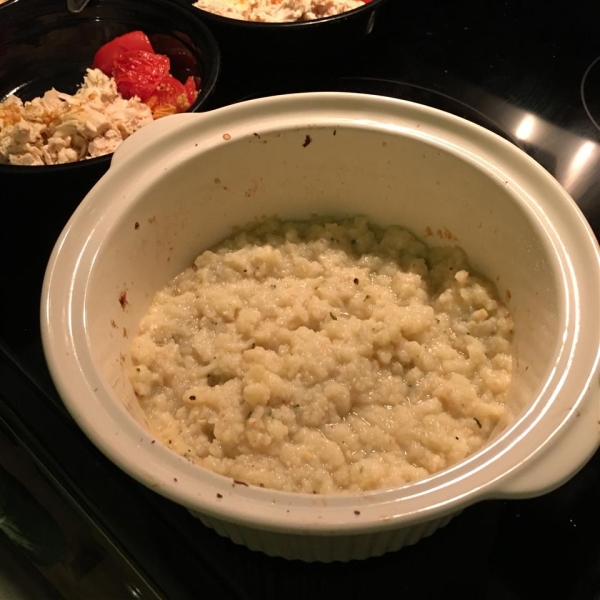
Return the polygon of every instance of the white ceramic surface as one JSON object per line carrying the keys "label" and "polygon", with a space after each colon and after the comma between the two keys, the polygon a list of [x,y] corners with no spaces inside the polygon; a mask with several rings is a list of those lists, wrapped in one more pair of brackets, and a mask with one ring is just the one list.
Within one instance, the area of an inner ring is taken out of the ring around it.
{"label": "white ceramic surface", "polygon": [[[361,559],[399,548],[429,534],[466,506],[485,498],[518,498],[543,494],[564,482],[584,464],[599,446],[600,261],[596,239],[575,203],[546,171],[510,143],[473,124],[443,112],[408,102],[355,94],[319,93],[255,100],[204,114],[173,116],[143,128],[116,151],[111,168],[86,197],[65,228],[50,259],[43,288],[42,325],[44,348],[54,382],[69,411],[90,439],[121,468],[157,492],[185,506],[220,533],[267,554],[319,561]],[[363,494],[328,497],[284,493],[242,485],[191,464],[152,439],[143,426],[143,417],[123,369],[129,362],[128,345],[154,293],[208,247],[255,218],[275,214],[285,218],[307,218],[313,213],[340,216],[366,213],[375,223],[403,225],[430,243],[461,245],[476,269],[495,281],[515,316],[515,364],[511,401],[521,409],[519,419],[468,460],[427,480],[399,488]]]}

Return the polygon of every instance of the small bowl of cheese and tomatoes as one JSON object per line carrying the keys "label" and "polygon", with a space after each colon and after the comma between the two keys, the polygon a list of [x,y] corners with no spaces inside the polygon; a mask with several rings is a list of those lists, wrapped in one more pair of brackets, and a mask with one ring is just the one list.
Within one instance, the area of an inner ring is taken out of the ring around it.
{"label": "small bowl of cheese and tomatoes", "polygon": [[9,18],[0,23],[0,173],[14,175],[70,170],[69,187],[84,168],[82,185],[84,193],[108,167],[111,154],[125,138],[155,119],[177,113],[200,110],[214,89],[220,65],[220,54],[213,36],[194,14],[168,0],[97,0],[80,13],[70,13],[62,0],[28,0],[27,6],[15,6]]}

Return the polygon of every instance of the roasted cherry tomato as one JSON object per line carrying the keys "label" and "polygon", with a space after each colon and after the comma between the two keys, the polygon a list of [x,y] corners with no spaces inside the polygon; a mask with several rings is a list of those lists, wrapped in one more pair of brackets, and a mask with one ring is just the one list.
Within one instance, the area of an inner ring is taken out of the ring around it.
{"label": "roasted cherry tomato", "polygon": [[159,83],[169,74],[170,65],[169,58],[164,55],[155,54],[139,50],[134,50],[122,54],[115,59],[112,74],[117,85],[118,90],[124,98],[128,99],[137,95],[143,102],[154,93]]}
{"label": "roasted cherry tomato", "polygon": [[194,103],[197,98],[198,94],[198,90],[197,90],[194,78],[190,75],[186,80],[183,86],[187,95],[187,98],[190,105]]}
{"label": "roasted cherry tomato", "polygon": [[184,112],[190,107],[187,91],[183,84],[173,77],[169,75],[162,79],[151,96],[147,98],[145,102],[151,109],[155,119],[172,114]]}
{"label": "roasted cherry tomato", "polygon": [[137,50],[154,53],[152,46],[146,34],[140,31],[134,31],[125,34],[114,39],[104,45],[96,52],[93,64],[93,68],[98,68],[107,75],[111,76],[115,59],[126,52]]}

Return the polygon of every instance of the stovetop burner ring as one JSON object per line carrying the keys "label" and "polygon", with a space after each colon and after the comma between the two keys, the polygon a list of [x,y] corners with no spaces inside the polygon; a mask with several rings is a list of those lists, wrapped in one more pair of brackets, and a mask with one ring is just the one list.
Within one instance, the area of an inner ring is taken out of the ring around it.
{"label": "stovetop burner ring", "polygon": [[585,111],[588,117],[599,131],[600,129],[600,98],[596,98],[594,104],[590,103],[594,100],[586,96],[590,88],[590,80],[597,80],[600,88],[600,56],[597,56],[587,68],[582,78],[580,89],[581,100]]}

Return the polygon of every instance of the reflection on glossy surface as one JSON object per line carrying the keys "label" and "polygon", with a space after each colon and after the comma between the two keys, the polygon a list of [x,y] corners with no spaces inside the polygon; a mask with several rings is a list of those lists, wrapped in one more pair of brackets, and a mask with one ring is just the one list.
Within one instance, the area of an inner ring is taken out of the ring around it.
{"label": "reflection on glossy surface", "polygon": [[523,118],[517,128],[516,127],[515,136],[519,139],[525,141],[529,141],[532,137],[535,128],[536,120],[534,116],[529,114],[524,117]]}
{"label": "reflection on glossy surface", "polygon": [[597,178],[598,176],[597,164],[600,157],[598,153],[599,147],[591,141],[587,141],[582,143],[573,155],[564,175],[563,184],[566,190],[574,192],[581,184],[582,180],[593,177],[593,173],[588,173],[588,170],[591,166]]}
{"label": "reflection on glossy surface", "polygon": [[73,13],[78,13],[82,11],[86,7],[90,0],[67,0],[67,6],[69,11]]}

